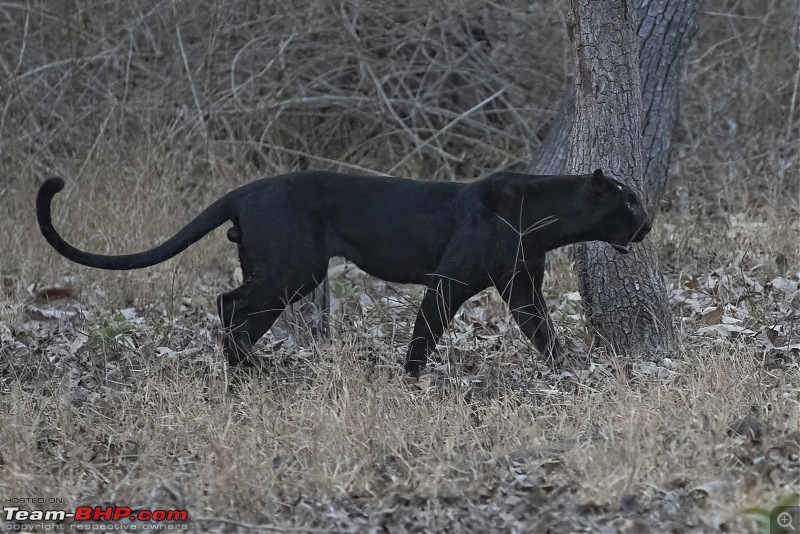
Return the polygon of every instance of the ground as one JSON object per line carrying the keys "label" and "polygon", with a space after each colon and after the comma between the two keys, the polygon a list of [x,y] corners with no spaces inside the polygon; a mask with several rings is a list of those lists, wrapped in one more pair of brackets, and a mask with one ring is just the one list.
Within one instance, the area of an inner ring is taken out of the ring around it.
{"label": "ground", "polygon": [[[301,346],[288,330],[273,331],[260,348],[269,366],[252,377],[226,367],[217,344],[219,322],[208,310],[214,294],[227,286],[221,272],[212,272],[184,292],[178,309],[166,310],[155,298],[152,305],[110,311],[100,286],[78,293],[66,278],[57,286],[32,288],[17,325],[3,327],[2,494],[63,498],[72,505],[113,503],[143,509],[188,509],[193,527],[203,530],[325,530],[530,531],[738,531],[750,524],[742,512],[755,505],[770,508],[797,490],[800,480],[798,303],[800,272],[777,276],[773,265],[749,268],[739,263],[704,274],[682,273],[672,284],[672,301],[681,329],[681,348],[666,359],[633,361],[585,347],[578,294],[553,287],[548,292],[554,315],[573,352],[588,351],[593,357],[584,370],[553,372],[520,335],[495,292],[483,293],[464,306],[440,352],[450,360],[418,381],[403,376],[400,366],[416,299],[414,293],[369,278],[348,263],[331,267],[334,302],[332,338]],[[554,270],[568,269],[564,254],[552,261]],[[657,238],[670,240],[663,226]]]}

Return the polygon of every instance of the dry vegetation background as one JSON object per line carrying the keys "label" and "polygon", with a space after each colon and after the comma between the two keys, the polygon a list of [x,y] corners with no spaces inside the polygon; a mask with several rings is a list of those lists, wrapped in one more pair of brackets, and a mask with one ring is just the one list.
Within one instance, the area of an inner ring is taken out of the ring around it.
{"label": "dry vegetation background", "polygon": [[664,265],[682,345],[666,360],[634,362],[590,348],[567,255],[554,253],[546,289],[554,320],[574,351],[592,351],[592,364],[585,370],[556,374],[542,363],[511,322],[495,293],[470,300],[440,350],[455,363],[414,383],[399,373],[417,297],[413,290],[371,280],[348,265],[332,265],[333,335],[330,341],[308,341],[293,328],[274,330],[260,348],[273,367],[260,377],[237,377],[222,363],[213,296],[234,285],[236,254],[220,231],[163,266],[123,274],[80,268],[57,256],[40,237],[33,215],[34,192],[46,175],[63,174],[69,185],[55,203],[55,221],[67,239],[89,250],[116,252],[140,250],[168,236],[215,197],[256,177],[305,168],[389,173],[426,180],[470,179],[531,160],[568,82],[569,48],[558,2],[290,1],[0,2],[0,412],[0,497],[60,497],[67,506],[110,503],[143,508],[187,508],[195,531],[476,531],[732,532],[756,527],[742,512],[753,505],[768,508],[800,490],[800,267],[798,207],[800,164],[800,8],[795,0],[707,1],[686,67],[668,191],[652,237]]}

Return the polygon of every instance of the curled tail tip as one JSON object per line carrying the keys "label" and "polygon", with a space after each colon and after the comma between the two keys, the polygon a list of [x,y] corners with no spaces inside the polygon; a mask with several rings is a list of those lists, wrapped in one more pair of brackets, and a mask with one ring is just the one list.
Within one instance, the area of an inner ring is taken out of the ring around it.
{"label": "curled tail tip", "polygon": [[40,188],[40,194],[50,196],[52,196],[64,189],[65,185],[65,182],[63,178],[56,176],[46,179]]}
{"label": "curled tail tip", "polygon": [[51,177],[46,179],[39,189],[36,199],[36,210],[37,220],[42,233],[51,245],[58,249],[62,240],[53,227],[51,219],[51,203],[54,196],[65,187],[65,181],[59,177]]}

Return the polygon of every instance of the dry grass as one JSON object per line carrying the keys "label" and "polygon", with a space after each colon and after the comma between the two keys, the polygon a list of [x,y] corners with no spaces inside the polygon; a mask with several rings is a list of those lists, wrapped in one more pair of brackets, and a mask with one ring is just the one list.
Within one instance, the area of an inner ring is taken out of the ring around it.
{"label": "dry grass", "polygon": [[[554,374],[522,339],[494,294],[480,295],[459,315],[441,350],[454,364],[417,382],[401,376],[398,365],[409,337],[414,299],[405,290],[335,267],[334,337],[305,346],[274,332],[261,347],[272,367],[262,376],[240,376],[222,364],[213,297],[232,285],[236,260],[220,231],[163,266],[127,273],[100,272],[75,266],[56,256],[37,233],[32,210],[36,187],[50,173],[66,175],[69,186],[56,202],[56,224],[70,240],[88,249],[121,252],[144,248],[172,233],[212,198],[257,176],[308,167],[391,173],[433,180],[469,179],[530,158],[565,87],[565,32],[557,5],[514,1],[503,6],[467,1],[453,3],[410,2],[400,8],[375,3],[121,2],[44,3],[0,8],[0,98],[3,104],[0,122],[0,239],[6,251],[0,261],[0,497],[66,498],[66,506],[110,503],[147,508],[188,508],[195,530],[470,531],[739,531],[753,526],[740,512],[752,505],[770,506],[800,488],[800,325],[798,188],[800,172],[800,12],[791,0],[708,2],[687,68],[670,188],[652,238],[665,267],[682,344],[668,361],[634,362],[589,347],[574,282],[565,253],[552,255],[546,294],[559,328],[574,350],[592,352],[592,365],[574,373]],[[721,316],[753,333],[730,334]]]}
{"label": "dry grass", "polygon": [[[526,388],[499,396],[465,395],[467,387],[457,379],[442,387],[406,383],[394,370],[366,365],[354,358],[360,347],[352,335],[320,347],[306,373],[286,365],[268,378],[225,378],[220,364],[211,364],[212,378],[184,361],[151,359],[143,368],[135,355],[88,370],[83,356],[83,373],[13,384],[5,395],[2,442],[4,495],[65,496],[70,503],[117,502],[154,509],[188,507],[192,518],[233,517],[264,526],[350,528],[413,525],[440,530],[456,530],[472,526],[525,524],[527,510],[547,512],[538,527],[586,523],[595,526],[617,521],[620,503],[634,495],[640,509],[630,515],[637,525],[684,525],[729,522],[749,503],[772,499],[775,489],[742,461],[762,450],[775,455],[769,467],[781,476],[793,476],[788,464],[797,438],[797,404],[782,396],[789,391],[781,378],[764,369],[747,348],[694,351],[680,360],[676,380],[626,376],[625,370],[550,384],[533,397]],[[727,426],[751,411],[751,406],[769,406],[770,430],[756,443],[730,436]],[[130,364],[128,373],[113,372]]]}

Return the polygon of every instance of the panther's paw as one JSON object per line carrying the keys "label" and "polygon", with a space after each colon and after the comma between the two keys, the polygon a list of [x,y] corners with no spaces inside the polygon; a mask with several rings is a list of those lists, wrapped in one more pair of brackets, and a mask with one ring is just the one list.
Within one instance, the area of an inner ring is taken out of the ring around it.
{"label": "panther's paw", "polygon": [[414,360],[407,360],[403,367],[405,372],[412,377],[417,378],[420,376],[425,366],[425,363],[420,361]]}

